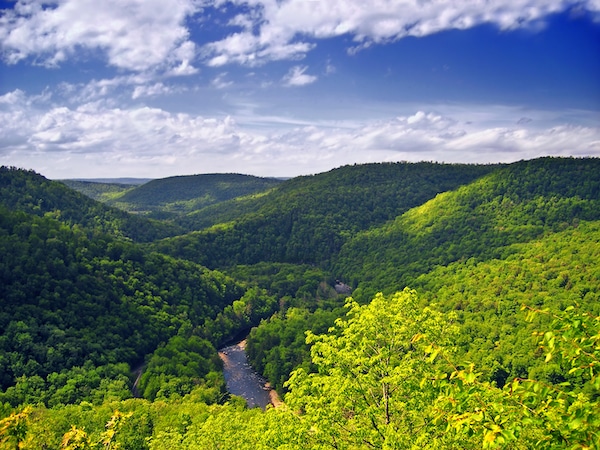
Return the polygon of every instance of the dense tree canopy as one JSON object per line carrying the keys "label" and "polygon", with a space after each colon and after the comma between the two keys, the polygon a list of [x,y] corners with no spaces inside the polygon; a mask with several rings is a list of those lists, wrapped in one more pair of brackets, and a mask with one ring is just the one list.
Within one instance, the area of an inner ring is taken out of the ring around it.
{"label": "dense tree canopy", "polygon": [[[437,267],[472,257],[481,260],[504,258],[511,244],[530,241],[549,233],[576,226],[579,220],[600,220],[600,159],[558,159],[546,158],[537,160],[520,162],[497,170],[463,187],[440,194],[430,201],[410,210],[383,226],[365,231],[346,243],[335,259],[333,271],[364,290],[364,301],[383,286],[390,293],[411,284],[416,277]],[[355,292],[355,297],[362,298],[363,293]]]}
{"label": "dense tree canopy", "polygon": [[160,242],[156,248],[160,251],[195,261],[213,268],[226,267],[237,264],[255,264],[261,262],[278,262],[320,264],[328,261],[336,254],[347,239],[358,232],[383,223],[442,192],[468,183],[493,170],[494,166],[395,163],[344,167],[319,175],[295,178],[282,183],[266,195],[241,201],[233,201],[196,215],[204,226],[216,225],[206,230]]}
{"label": "dense tree canopy", "polygon": [[[422,163],[349,166],[328,173],[278,182],[277,186],[186,213],[188,204],[175,178],[164,196],[184,209],[177,212],[181,224],[201,231],[171,239],[156,240],[179,230],[168,221],[152,221],[103,206],[33,172],[2,168],[0,175],[0,448],[256,449],[471,448],[599,448],[600,297],[600,160],[544,158],[507,165],[471,166]],[[281,407],[249,410],[242,399],[227,394],[217,347],[247,335],[247,358],[285,398]],[[206,195],[218,199],[218,190],[233,192],[236,187],[220,185]]]}
{"label": "dense tree canopy", "polygon": [[0,400],[18,404],[44,390],[37,400],[52,403],[67,403],[86,396],[84,391],[63,396],[51,394],[53,389],[61,389],[69,380],[60,375],[79,366],[83,377],[98,378],[83,390],[99,388],[101,375],[90,373],[100,366],[110,379],[121,380],[129,376],[128,370],[113,365],[121,363],[138,364],[162,342],[166,341],[183,327],[192,328],[216,317],[226,306],[243,297],[244,288],[226,276],[185,261],[177,261],[159,254],[147,254],[134,244],[117,240],[107,235],[87,231],[77,226],[70,227],[49,217],[41,218],[0,208],[0,294],[2,301],[0,312],[0,361],[0,388],[9,390],[0,395]]}

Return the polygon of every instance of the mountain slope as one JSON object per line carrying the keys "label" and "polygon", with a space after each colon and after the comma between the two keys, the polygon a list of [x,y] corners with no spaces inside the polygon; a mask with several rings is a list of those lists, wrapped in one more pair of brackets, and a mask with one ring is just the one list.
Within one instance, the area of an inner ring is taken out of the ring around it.
{"label": "mountain slope", "polygon": [[322,264],[338,252],[344,242],[358,232],[383,223],[443,192],[468,183],[496,169],[499,166],[451,165],[428,163],[399,163],[347,166],[322,174],[288,180],[264,196],[224,204],[225,213],[219,214],[219,204],[210,211],[222,220],[227,216],[232,222],[217,224],[214,228],[157,243],[157,250],[198,262],[209,267],[223,267],[239,264],[252,264],[262,261]]}
{"label": "mountain slope", "polygon": [[0,170],[0,203],[9,209],[21,211],[39,216],[49,214],[71,224],[78,224],[88,228],[94,228],[118,236],[122,236],[140,242],[146,242],[165,237],[174,235],[180,232],[179,228],[173,225],[150,220],[107,206],[95,201],[57,181],[51,181],[32,171],[28,171],[2,166]]}
{"label": "mountain slope", "polygon": [[508,380],[516,377],[564,381],[567,375],[564,369],[555,364],[544,364],[543,358],[532,359],[531,354],[539,338],[532,333],[536,330],[548,328],[551,317],[540,315],[540,320],[530,323],[524,321],[525,314],[519,310],[524,306],[534,309],[548,309],[552,311],[562,311],[577,304],[581,310],[596,316],[600,315],[600,265],[600,221],[588,222],[582,221],[575,226],[525,243],[513,244],[507,250],[505,258],[480,261],[474,258],[440,267],[411,281],[411,286],[421,293],[424,304],[434,304],[444,311],[454,313],[462,331],[455,343],[466,360],[471,361],[500,387]]}
{"label": "mountain slope", "polygon": [[[107,365],[139,363],[161,343],[175,335],[182,327],[190,330],[215,317],[224,308],[243,295],[244,289],[230,278],[189,262],[179,261],[157,254],[144,254],[137,245],[77,226],[72,227],[49,217],[38,217],[20,212],[12,212],[0,207],[0,349],[0,388],[6,389],[24,377],[46,378],[49,385],[58,388],[62,381],[51,374],[85,366],[88,371]],[[74,393],[54,399],[66,403],[77,400],[82,393]],[[13,390],[10,397],[0,397],[11,403],[20,399]]]}
{"label": "mountain slope", "polygon": [[[445,311],[455,311],[461,324],[460,353],[478,364],[478,368],[500,385],[510,376],[526,377],[529,369],[542,363],[531,360],[530,352],[535,346],[531,340],[532,326],[526,325],[519,312],[521,305],[559,310],[579,302],[586,311],[597,313],[600,290],[597,261],[600,253],[598,222],[585,223],[600,219],[600,159],[556,159],[544,158],[505,166],[465,186],[438,195],[433,199],[406,212],[390,223],[360,233],[345,244],[334,262],[332,276],[351,283],[355,288],[352,297],[367,304],[379,291],[391,294],[406,287],[416,288],[422,296],[424,307],[434,302]],[[270,381],[280,389],[292,365],[280,361],[284,355],[296,364],[307,364],[308,347],[304,344],[302,328],[297,334],[291,330],[321,322],[319,318],[304,310],[266,322],[249,336],[248,347],[252,362],[272,376]],[[546,378],[561,371],[555,368],[547,368]]]}
{"label": "mountain slope", "polygon": [[543,158],[511,164],[454,191],[442,193],[426,203],[407,212],[385,226],[364,232],[345,244],[335,262],[334,271],[337,276],[345,278],[361,288],[355,295],[360,296],[364,288],[366,299],[382,288],[389,293],[409,285],[413,279],[437,266],[472,257],[482,260],[503,256],[509,244],[529,241],[550,232],[576,225],[578,220],[600,220],[600,159],[563,159]]}

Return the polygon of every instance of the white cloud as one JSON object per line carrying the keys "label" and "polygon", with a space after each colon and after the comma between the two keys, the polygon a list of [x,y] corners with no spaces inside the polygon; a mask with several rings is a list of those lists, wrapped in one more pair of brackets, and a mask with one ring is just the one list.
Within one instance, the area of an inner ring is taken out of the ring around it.
{"label": "white cloud", "polygon": [[290,70],[284,77],[283,81],[286,86],[302,86],[310,84],[316,81],[318,77],[311,75],[305,73],[308,68],[307,66],[293,66]]}
{"label": "white cloud", "polygon": [[[159,108],[135,106],[116,106],[111,102],[95,101],[73,106],[54,105],[43,96],[29,96],[17,90],[0,96],[0,164],[13,165],[34,169],[50,177],[138,176],[159,177],[188,173],[237,172],[268,176],[291,176],[324,171],[344,164],[406,160],[410,161],[433,160],[449,162],[506,162],[546,155],[563,156],[572,155],[600,157],[600,128],[596,125],[573,125],[574,122],[586,123],[585,115],[595,117],[593,112],[570,112],[584,118],[573,122],[563,119],[565,112],[536,111],[494,106],[454,105],[444,110],[415,110],[411,113],[376,121],[355,119],[347,122],[306,121],[274,116],[266,117],[244,117],[242,124],[230,117],[205,117],[199,115],[169,112]],[[518,123],[524,112],[533,120]]]}
{"label": "white cloud", "polygon": [[26,96],[25,92],[19,89],[12,91],[0,96],[0,105],[4,104],[5,105],[17,105],[26,102]]}
{"label": "white cloud", "polygon": [[297,0],[232,0],[228,3],[246,7],[248,11],[245,15],[237,15],[232,24],[242,27],[243,31],[234,33],[219,41],[208,44],[205,48],[209,65],[218,66],[229,63],[255,65],[271,60],[300,59],[315,46],[310,39],[322,39],[345,35],[351,36],[355,43],[348,51],[353,52],[377,43],[384,43],[397,40],[407,36],[423,36],[449,29],[465,29],[486,23],[492,24],[504,30],[525,27],[533,28],[540,27],[547,16],[570,8],[585,9],[600,19],[600,2],[596,0],[460,0],[453,1],[443,0],[372,0],[368,2],[361,0],[335,0],[319,1]]}
{"label": "white cloud", "polygon": [[205,55],[209,57],[207,65],[214,67],[218,67],[227,64],[234,63],[251,66],[261,65],[267,61],[302,59],[306,53],[312,49],[315,45],[304,42],[299,42],[291,43],[275,39],[270,40],[265,37],[260,37],[255,35],[248,31],[232,34],[220,41],[209,43],[204,48]]}
{"label": "white cloud", "polygon": [[96,80],[94,79],[86,83],[60,83],[57,87],[56,92],[66,104],[75,105],[100,101],[106,104],[118,105],[121,100],[128,98],[135,100],[142,98],[165,96],[185,91],[187,89],[184,85],[172,84],[167,85],[160,81],[155,81],[157,77],[153,74],[149,73],[138,73],[133,75],[115,76],[117,77]]}
{"label": "white cloud", "polygon": [[55,1],[33,0],[18,0],[13,10],[5,10],[0,19],[0,45],[6,61],[12,64],[32,56],[38,64],[50,66],[59,65],[77,52],[85,58],[85,52],[102,52],[110,65],[127,70],[141,71],[159,67],[176,68],[185,73],[193,72],[191,64],[195,54],[194,44],[189,41],[188,31],[184,25],[185,18],[198,11],[199,7],[194,0],[163,1],[159,0],[65,0]]}
{"label": "white cloud", "polygon": [[[38,65],[57,66],[72,58],[91,58],[99,53],[114,67],[135,71],[159,70],[171,76],[196,74],[199,70],[193,65],[199,52],[207,65],[215,67],[233,63],[254,66],[277,60],[300,60],[316,45],[314,40],[346,35],[354,41],[347,50],[356,51],[374,44],[394,41],[407,36],[423,36],[449,29],[464,29],[487,23],[505,30],[522,27],[538,28],[548,15],[569,9],[590,12],[600,21],[600,2],[595,0],[373,0],[366,2],[359,0],[185,0],[17,0],[13,9],[5,9],[0,17],[0,48],[5,62],[14,63],[27,59]],[[191,38],[187,20],[193,17],[198,23],[211,20],[208,7],[232,10],[235,15],[224,23],[236,30],[214,42],[196,44]]]}

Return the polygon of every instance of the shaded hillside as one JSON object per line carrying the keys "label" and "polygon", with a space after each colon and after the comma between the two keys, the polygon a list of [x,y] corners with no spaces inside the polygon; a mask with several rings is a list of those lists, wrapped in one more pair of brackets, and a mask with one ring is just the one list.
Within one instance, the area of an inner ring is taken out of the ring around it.
{"label": "shaded hillside", "polygon": [[576,226],[578,220],[600,220],[600,159],[563,159],[543,158],[535,160],[518,162],[502,168],[466,186],[442,194],[422,205],[412,209],[385,226],[361,233],[343,247],[335,263],[335,273],[361,288],[353,295],[369,298],[377,291],[393,292],[410,284],[414,278],[438,266],[473,257],[482,260],[504,256],[509,244],[529,241],[550,232]]}
{"label": "shaded hillside", "polygon": [[177,234],[181,231],[175,226],[132,215],[115,208],[109,207],[93,200],[86,196],[69,188],[59,181],[51,181],[32,171],[28,171],[2,166],[0,170],[0,204],[9,209],[21,211],[39,216],[50,215],[70,224],[76,224],[95,229],[118,236],[122,236],[140,242],[146,242]]}
{"label": "shaded hillside", "polygon": [[203,175],[179,176],[153,180],[140,186],[109,199],[108,203],[125,210],[147,213],[154,213],[158,217],[168,218],[172,216],[158,213],[184,214],[200,209],[209,205],[267,190],[279,184],[282,181],[272,178],[263,178],[238,174],[201,174]]}
{"label": "shaded hillside", "polygon": [[[76,226],[71,227],[48,217],[38,217],[19,212],[12,212],[0,207],[0,352],[0,389],[9,388],[6,395],[0,395],[0,400],[16,404],[26,400],[22,396],[29,395],[32,402],[43,393],[36,392],[33,383],[47,385],[47,392],[36,400],[54,403],[68,403],[88,398],[91,380],[81,380],[81,387],[72,386],[71,392],[63,383],[76,374],[57,376],[75,368],[83,373],[93,371],[100,383],[99,367],[121,377],[124,370],[113,365],[139,363],[160,344],[170,339],[182,329],[190,330],[213,318],[228,305],[241,298],[245,290],[230,278],[189,262],[177,261],[159,254],[144,254],[136,244],[126,242]],[[9,386],[22,383],[16,391]]]}
{"label": "shaded hillside", "polygon": [[[221,214],[219,204],[210,212],[222,220],[226,218],[232,220],[211,229],[159,242],[156,248],[163,252],[199,262],[210,267],[224,267],[239,264],[252,264],[262,261],[322,264],[338,252],[345,241],[358,232],[383,223],[443,192],[468,183],[498,168],[498,166],[450,165],[431,163],[396,163],[347,166],[322,174],[288,180],[266,195],[225,204]],[[244,214],[236,216],[236,210]]]}
{"label": "shaded hillside", "polygon": [[[600,291],[598,265],[600,242],[598,223],[585,220],[600,220],[600,159],[553,159],[545,158],[506,166],[454,191],[443,193],[422,205],[412,209],[388,224],[359,234],[343,247],[333,274],[354,284],[353,298],[366,303],[379,291],[390,294],[409,286],[422,294],[422,307],[434,303],[447,312],[455,311],[462,328],[460,337],[456,341],[462,355],[477,363],[485,376],[501,385],[510,376],[526,377],[530,368],[543,366],[542,361],[532,361],[530,353],[535,344],[531,339],[532,330],[541,324],[526,325],[520,312],[521,305],[559,310],[578,303],[586,310],[597,314]],[[303,339],[304,327],[322,326],[322,319],[328,313],[304,307],[265,321],[249,336],[250,361],[265,371],[273,385],[281,388],[295,365],[307,365],[308,348]],[[561,371],[555,367],[546,367],[543,375],[546,379]]]}

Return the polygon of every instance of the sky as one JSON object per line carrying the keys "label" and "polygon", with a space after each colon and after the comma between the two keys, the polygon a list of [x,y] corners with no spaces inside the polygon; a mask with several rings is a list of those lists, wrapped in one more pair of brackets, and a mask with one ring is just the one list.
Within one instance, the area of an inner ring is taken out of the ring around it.
{"label": "sky", "polygon": [[0,2],[0,164],[34,170],[51,179],[136,177],[151,178],[207,173],[239,173],[270,177],[288,177],[320,173],[348,164],[406,161],[434,161],[450,163],[497,163],[547,156],[600,157],[600,0],[20,0]]}

